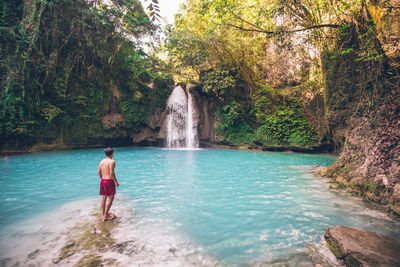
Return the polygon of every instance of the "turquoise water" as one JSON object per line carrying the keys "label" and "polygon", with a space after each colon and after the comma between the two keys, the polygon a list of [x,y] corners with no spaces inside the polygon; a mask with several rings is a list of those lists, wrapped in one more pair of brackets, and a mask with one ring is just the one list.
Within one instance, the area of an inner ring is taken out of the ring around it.
{"label": "turquoise water", "polygon": [[[287,153],[263,153],[228,150],[209,150],[181,151],[152,148],[118,148],[115,153],[116,171],[120,186],[117,190],[118,205],[132,208],[135,214],[130,224],[144,224],[155,229],[163,228],[202,248],[202,252],[222,264],[243,264],[259,259],[275,259],[294,252],[308,244],[318,243],[326,227],[337,225],[348,225],[379,232],[400,238],[398,223],[355,198],[330,190],[326,180],[313,176],[310,172],[315,165],[328,166],[336,160],[334,156]],[[98,162],[103,158],[102,149],[91,149],[30,154],[0,158],[0,193],[2,198],[0,212],[0,245],[3,250],[7,248],[7,240],[10,227],[57,209],[70,202],[98,198],[99,180],[97,173]]]}

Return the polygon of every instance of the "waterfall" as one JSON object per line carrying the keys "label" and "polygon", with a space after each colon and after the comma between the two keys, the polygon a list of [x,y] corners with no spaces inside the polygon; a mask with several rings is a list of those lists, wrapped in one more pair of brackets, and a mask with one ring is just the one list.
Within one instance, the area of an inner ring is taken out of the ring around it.
{"label": "waterfall", "polygon": [[187,148],[189,149],[198,148],[199,143],[198,140],[197,125],[194,116],[196,116],[196,112],[194,107],[193,98],[191,93],[186,94],[186,93],[181,86],[175,87],[167,101],[166,134],[166,146],[169,148]]}
{"label": "waterfall", "polygon": [[194,148],[198,148],[199,145],[197,135],[198,135],[197,130],[197,126],[194,122],[193,116],[195,111],[193,107],[193,100],[192,95],[189,91],[188,94],[188,114],[187,133],[187,143],[186,147],[190,149]]}
{"label": "waterfall", "polygon": [[187,97],[185,92],[182,87],[178,86],[172,92],[167,102],[167,140],[166,140],[168,148],[182,148],[186,147],[186,131],[187,109]]}

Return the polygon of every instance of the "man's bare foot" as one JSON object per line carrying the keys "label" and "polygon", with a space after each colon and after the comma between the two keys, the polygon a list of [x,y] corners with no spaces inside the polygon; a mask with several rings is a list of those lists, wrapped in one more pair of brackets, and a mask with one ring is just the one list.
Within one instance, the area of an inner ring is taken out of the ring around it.
{"label": "man's bare foot", "polygon": [[115,214],[114,214],[110,212],[107,217],[104,217],[102,218],[103,222],[108,220],[112,220],[116,217]]}

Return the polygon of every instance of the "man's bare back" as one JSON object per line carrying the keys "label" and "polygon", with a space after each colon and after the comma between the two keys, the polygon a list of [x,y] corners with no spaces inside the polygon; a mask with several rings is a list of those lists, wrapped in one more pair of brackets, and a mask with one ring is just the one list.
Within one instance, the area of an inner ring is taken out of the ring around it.
{"label": "man's bare back", "polygon": [[102,160],[99,165],[99,175],[101,179],[114,180],[115,178],[115,171],[114,173],[115,167],[115,160],[108,158],[106,158]]}

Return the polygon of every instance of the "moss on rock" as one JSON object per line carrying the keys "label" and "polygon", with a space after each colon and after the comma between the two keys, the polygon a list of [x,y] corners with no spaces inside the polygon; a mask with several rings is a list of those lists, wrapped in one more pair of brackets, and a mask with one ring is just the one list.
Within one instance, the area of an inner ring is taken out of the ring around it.
{"label": "moss on rock", "polygon": [[[71,230],[72,237],[60,251],[58,257],[52,261],[56,264],[78,253],[82,253],[87,254],[78,262],[77,266],[99,266],[98,262],[101,260],[101,256],[97,254],[106,250],[116,242],[112,237],[112,231],[116,226],[115,222],[109,221],[106,222],[99,222],[94,225],[90,223],[78,226]],[[112,263],[114,259],[107,259],[107,263]]]}
{"label": "moss on rock", "polygon": [[101,266],[101,265],[103,261],[99,255],[93,254],[89,254],[80,259],[78,263],[74,266],[79,267],[94,267]]}

